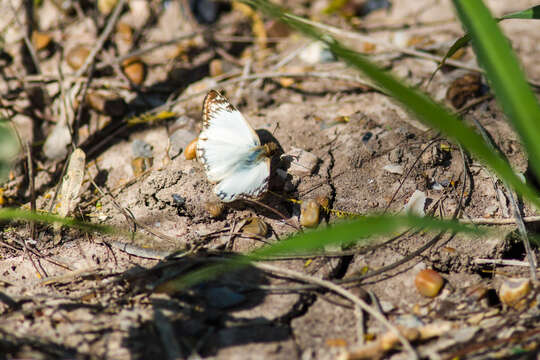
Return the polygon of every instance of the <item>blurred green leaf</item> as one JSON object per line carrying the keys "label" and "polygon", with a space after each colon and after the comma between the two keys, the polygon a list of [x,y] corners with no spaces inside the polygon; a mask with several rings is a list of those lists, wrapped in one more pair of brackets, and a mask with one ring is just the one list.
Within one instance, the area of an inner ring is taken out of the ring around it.
{"label": "blurred green leaf", "polygon": [[532,19],[530,20],[540,19],[540,5],[538,5],[522,11],[521,11],[509,14],[503,16],[496,21],[498,21],[506,19]]}
{"label": "blurred green leaf", "polygon": [[10,126],[8,121],[0,119],[0,184],[4,182],[7,178],[10,168],[12,162],[19,151],[19,144],[16,135],[14,131]]}
{"label": "blurred green leaf", "polygon": [[4,208],[0,210],[0,220],[5,220],[9,221],[16,220],[34,221],[48,224],[55,223],[59,223],[74,228],[76,228],[87,231],[94,231],[112,234],[112,233],[119,234],[126,233],[111,226],[101,225],[83,221],[68,217],[63,217],[46,213],[40,213],[14,208]]}

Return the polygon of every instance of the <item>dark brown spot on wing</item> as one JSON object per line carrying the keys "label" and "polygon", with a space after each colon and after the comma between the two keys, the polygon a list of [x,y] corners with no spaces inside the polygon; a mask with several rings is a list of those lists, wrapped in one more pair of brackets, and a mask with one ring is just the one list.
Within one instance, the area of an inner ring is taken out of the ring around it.
{"label": "dark brown spot on wing", "polygon": [[203,125],[205,128],[209,126],[209,122],[217,111],[221,110],[231,112],[238,111],[229,101],[228,99],[223,96],[218,92],[214,90],[210,90],[206,96],[203,102],[203,114],[202,112]]}

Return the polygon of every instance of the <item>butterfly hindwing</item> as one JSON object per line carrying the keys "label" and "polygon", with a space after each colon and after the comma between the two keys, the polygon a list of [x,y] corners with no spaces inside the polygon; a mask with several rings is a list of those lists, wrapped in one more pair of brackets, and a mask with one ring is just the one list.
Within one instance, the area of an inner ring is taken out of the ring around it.
{"label": "butterfly hindwing", "polygon": [[270,159],[267,158],[265,161],[259,161],[256,165],[248,167],[241,167],[214,187],[214,192],[222,201],[227,202],[233,201],[239,198],[258,198],[267,190],[270,171]]}

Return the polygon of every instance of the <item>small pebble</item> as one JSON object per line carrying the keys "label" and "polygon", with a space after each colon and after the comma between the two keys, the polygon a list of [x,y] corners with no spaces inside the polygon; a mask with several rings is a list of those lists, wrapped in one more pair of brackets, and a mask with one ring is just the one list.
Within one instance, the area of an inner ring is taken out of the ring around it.
{"label": "small pebble", "polygon": [[266,223],[261,219],[257,217],[252,217],[247,219],[244,225],[241,229],[243,233],[247,233],[260,236],[265,236],[268,232],[268,227]]}
{"label": "small pebble", "polygon": [[149,158],[153,157],[153,146],[140,139],[135,139],[132,143],[131,145],[133,157],[144,157]]}
{"label": "small pebble", "polygon": [[193,139],[197,136],[193,132],[182,128],[173,132],[169,137],[169,141],[168,154],[171,159],[173,159],[182,153],[183,150],[187,148],[187,146],[191,144],[194,140]]}
{"label": "small pebble", "polygon": [[315,169],[317,165],[319,160],[317,156],[313,154],[302,149],[296,148],[292,148],[288,153],[281,155],[281,159],[284,159],[291,162],[288,171],[289,174],[299,176],[307,176],[312,174]]}
{"label": "small pebble", "polygon": [[311,228],[317,227],[319,222],[320,210],[320,206],[315,199],[310,199],[303,202],[301,206],[300,221],[301,226]]}
{"label": "small pebble", "polygon": [[89,106],[93,109],[97,111],[106,115],[115,116],[121,116],[125,113],[126,109],[126,104],[122,98],[116,95],[110,94],[106,94],[98,92],[89,92],[86,97],[86,101]]}
{"label": "small pebble", "polygon": [[98,0],[97,3],[98,10],[104,15],[109,15],[115,7],[118,1],[119,0]]}
{"label": "small pebble", "polygon": [[139,176],[152,167],[153,162],[153,158],[149,157],[137,157],[133,159],[132,159],[131,163],[133,172],[135,176]]}
{"label": "small pebble", "polygon": [[220,217],[223,212],[224,208],[224,204],[218,201],[211,201],[213,202],[209,202],[205,203],[205,209],[209,214],[211,217],[216,218]]}
{"label": "small pebble", "polygon": [[332,62],[336,60],[336,58],[333,54],[324,43],[317,41],[308,46],[300,52],[299,58],[306,63],[309,64],[325,63]]}
{"label": "small pebble", "polygon": [[404,171],[403,166],[399,165],[392,164],[388,164],[383,167],[384,170],[390,173],[402,175]]}
{"label": "small pebble", "polygon": [[141,85],[144,81],[146,76],[146,65],[139,58],[136,57],[127,59],[122,62],[122,67],[123,71],[127,78],[132,82],[137,85]]}
{"label": "small pebble", "polygon": [[52,38],[49,34],[36,31],[35,30],[32,34],[32,41],[34,48],[35,46],[36,51],[40,51],[48,47],[51,43]]}
{"label": "small pebble", "polygon": [[193,140],[187,145],[184,151],[184,156],[186,160],[192,160],[196,158],[196,150],[197,146],[198,138],[196,138]]}
{"label": "small pebble", "polygon": [[427,197],[423,191],[415,190],[408,202],[404,207],[404,211],[418,216],[425,216],[425,210],[424,210]]}
{"label": "small pebble", "polygon": [[420,271],[415,278],[415,285],[419,293],[424,296],[429,297],[434,297],[438,295],[444,283],[444,279],[436,271],[429,269],[425,269]]}
{"label": "small pebble", "polygon": [[186,199],[180,195],[178,194],[172,194],[173,202],[175,206],[180,207],[184,205],[185,205]]}
{"label": "small pebble", "polygon": [[526,296],[530,293],[532,289],[530,280],[525,278],[517,278],[515,279],[506,279],[501,285],[498,292],[499,297],[502,303],[508,306],[512,307],[516,309],[522,309],[526,303],[525,300]]}
{"label": "small pebble", "polygon": [[48,159],[55,160],[63,159],[67,156],[68,152],[67,146],[71,144],[71,134],[67,125],[60,124],[56,124],[51,132],[47,138],[43,147],[43,151],[45,155]]}
{"label": "small pebble", "polygon": [[90,53],[90,49],[83,45],[77,45],[68,52],[66,56],[66,60],[69,66],[74,70],[78,70],[84,63],[86,59]]}

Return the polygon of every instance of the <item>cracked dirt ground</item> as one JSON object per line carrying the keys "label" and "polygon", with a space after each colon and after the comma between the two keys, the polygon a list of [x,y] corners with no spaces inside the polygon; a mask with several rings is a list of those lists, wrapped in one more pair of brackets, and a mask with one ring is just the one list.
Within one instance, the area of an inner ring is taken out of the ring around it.
{"label": "cracked dirt ground", "polygon": [[[27,224],[3,225],[0,267],[0,351],[5,358],[39,358],[138,359],[159,358],[280,359],[331,359],[387,329],[369,316],[362,318],[351,304],[334,293],[251,267],[182,292],[174,291],[174,278],[215,261],[225,253],[247,252],[295,233],[301,206],[286,199],[306,200],[327,197],[333,210],[361,214],[401,210],[416,189],[427,193],[427,209],[449,218],[461,202],[463,219],[491,220],[509,217],[507,196],[488,170],[435,131],[424,126],[390,98],[357,79],[355,71],[332,59],[307,63],[304,51],[310,41],[293,34],[268,45],[265,51],[239,38],[253,36],[252,19],[238,11],[225,11],[207,34],[169,45],[162,44],[180,34],[199,32],[203,27],[187,20],[177,1],[167,2],[166,12],[159,1],[131,1],[118,20],[131,26],[140,37],[137,49],[162,42],[158,49],[140,56],[148,66],[145,82],[135,87],[108,65],[123,52],[116,33],[97,59],[99,69],[88,91],[111,90],[125,101],[128,112],[119,117],[87,108],[80,124],[80,144],[88,158],[80,201],[73,215],[96,222],[137,230],[138,238],[91,234],[63,228],[61,241],[55,241],[52,227],[40,226],[32,257],[19,245],[30,236]],[[476,259],[524,259],[524,250],[513,234],[514,225],[498,226],[490,238],[474,238],[451,234],[407,233],[392,239],[378,239],[383,246],[328,250],[329,256],[286,259],[268,263],[323,279],[345,282],[347,288],[363,300],[376,299],[390,322],[411,328],[447,320],[452,329],[433,340],[413,344],[424,358],[501,358],[517,352],[532,357],[540,339],[538,302],[519,311],[502,306],[494,292],[506,277],[528,277],[528,267],[480,265]],[[272,158],[271,192],[260,200],[264,205],[237,201],[225,207],[221,213],[212,217],[207,204],[217,201],[200,163],[170,149],[175,146],[183,148],[199,134],[203,93],[211,88],[223,91],[256,129],[263,142],[276,141],[281,152]],[[59,53],[79,43],[93,44],[105,25],[105,17],[92,7],[82,7],[79,15],[65,15],[45,0],[36,26],[50,33],[59,47],[50,54],[40,53],[42,79],[25,75],[19,53],[22,30],[14,25],[6,31],[6,50],[15,61],[3,67],[5,82],[0,89],[17,113],[13,120],[25,142],[41,144],[52,131],[61,107],[55,97],[44,101],[50,107],[37,109],[35,99],[12,91],[20,85],[25,95],[36,85],[59,97],[58,67],[72,74]],[[414,1],[394,1],[391,8],[378,10],[362,17],[363,31],[378,40],[440,53],[462,34],[448,1]],[[450,66],[437,74],[427,89],[427,82],[437,63],[346,38],[349,45],[366,52],[378,63],[445,104],[449,85],[470,71]],[[518,172],[526,172],[527,160],[518,139],[493,99],[489,97],[465,110],[464,121],[477,118]],[[515,21],[501,23],[531,80],[540,82],[538,59],[540,36],[531,22]],[[64,161],[47,159],[38,147],[35,152],[37,209],[49,209]],[[434,299],[423,298],[414,288],[414,276],[423,268],[436,269],[446,279],[442,293]],[[168,99],[176,100],[173,119],[122,127],[122,120],[155,108]],[[353,26],[337,15],[320,16],[324,1],[288,3],[296,12],[345,29]],[[21,159],[3,195],[15,203],[29,204],[30,196]],[[305,76],[272,76],[233,83],[221,83],[227,76],[210,77],[211,63],[218,58],[231,74],[301,73]],[[152,164],[141,174],[134,174],[134,140],[151,145]],[[295,151],[307,152],[317,158],[311,171],[293,171],[285,155]],[[252,237],[239,230],[247,218],[257,216],[270,228],[265,237]],[[487,2],[497,16],[532,6],[533,1]],[[464,105],[489,92],[484,78],[475,93],[466,93]],[[321,214],[320,228],[340,220],[337,212]],[[417,252],[410,260],[372,277],[371,273]],[[475,67],[473,52],[468,48],[458,61]],[[164,260],[164,256],[179,250],[192,250],[188,255]],[[145,6],[155,11],[151,20],[140,18]],[[407,358],[406,351],[393,351],[386,357]],[[535,210],[524,204],[524,216],[535,215]],[[97,193],[90,179],[106,194]],[[182,138],[171,141],[178,130]],[[0,1],[9,11],[8,0]],[[360,335],[363,322],[367,333]]]}

